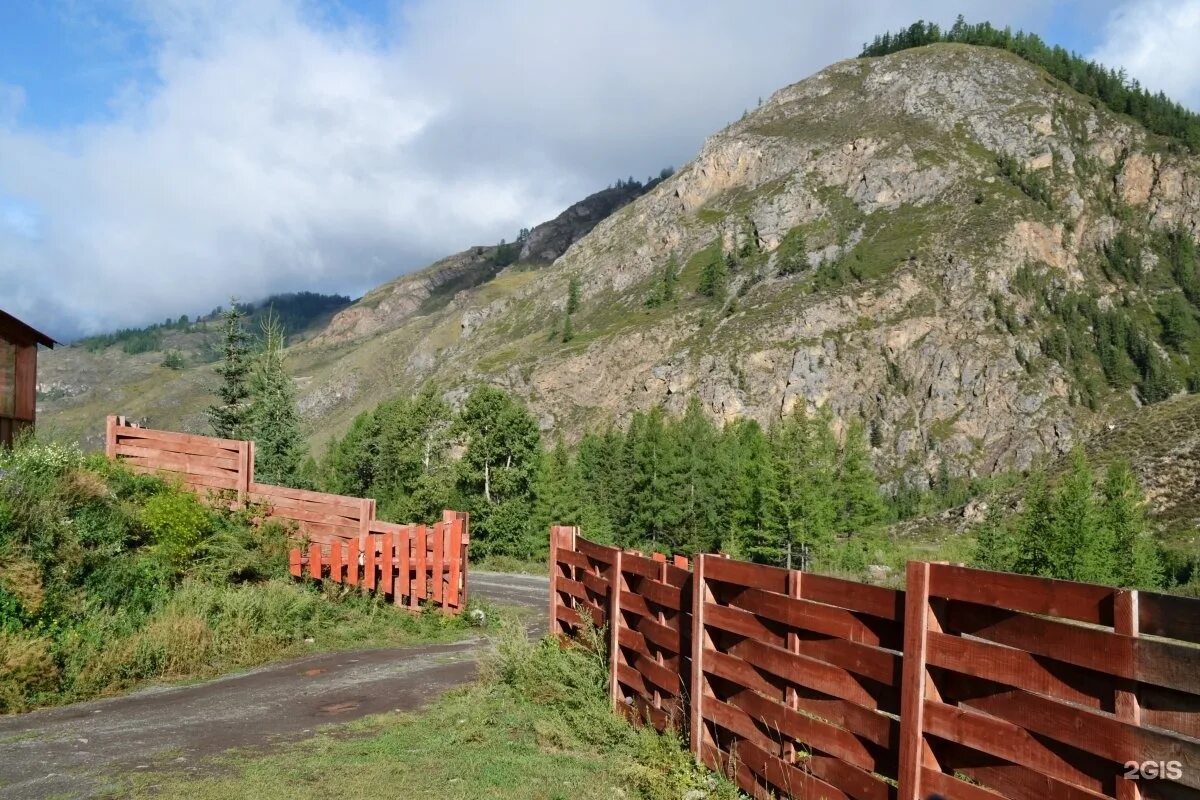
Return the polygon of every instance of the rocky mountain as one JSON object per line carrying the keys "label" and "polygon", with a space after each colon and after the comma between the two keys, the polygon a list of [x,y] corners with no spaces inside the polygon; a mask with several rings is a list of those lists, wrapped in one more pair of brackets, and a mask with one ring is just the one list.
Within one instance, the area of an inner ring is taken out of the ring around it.
{"label": "rocky mountain", "polygon": [[[380,288],[338,315],[323,333],[290,349],[316,444],[344,429],[355,414],[388,396],[434,382],[453,397],[475,381],[493,381],[526,398],[545,426],[571,435],[659,403],[677,411],[695,394],[715,418],[749,415],[766,423],[797,406],[828,404],[842,423],[860,418],[868,425],[876,460],[891,481],[920,485],[941,468],[968,475],[1029,466],[1043,455],[1060,453],[1121,414],[1200,383],[1195,334],[1172,335],[1171,311],[1188,293],[1191,236],[1200,222],[1200,171],[1194,157],[1009,53],[990,48],[943,44],[840,62],[786,89],[708,140],[695,160],[628,203],[590,198],[529,235],[521,252],[550,265],[497,264],[492,248],[475,248]],[[109,396],[108,408],[167,420],[167,388],[147,386],[143,396]],[[82,403],[52,411],[51,419],[78,426]],[[576,279],[581,304],[565,326],[568,287]],[[1196,325],[1194,306],[1186,305],[1179,325]]]}

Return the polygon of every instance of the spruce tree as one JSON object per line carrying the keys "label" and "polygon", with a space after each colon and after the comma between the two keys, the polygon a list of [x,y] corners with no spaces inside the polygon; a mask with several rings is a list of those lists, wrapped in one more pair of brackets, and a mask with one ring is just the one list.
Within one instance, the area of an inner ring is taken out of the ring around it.
{"label": "spruce tree", "polygon": [[1132,471],[1126,461],[1113,462],[1107,471],[1103,488],[1102,514],[1113,545],[1112,559],[1115,580],[1120,586],[1153,589],[1162,585],[1163,569],[1157,552],[1148,534],[1145,515],[1145,501]]}
{"label": "spruce tree", "polygon": [[727,426],[723,434],[723,449],[731,451],[730,484],[730,504],[728,533],[720,543],[721,551],[734,558],[751,558],[756,554],[767,554],[766,561],[778,555],[783,537],[780,513],[779,483],[770,441],[757,422],[751,419],[738,419]]}
{"label": "spruce tree", "polygon": [[1113,549],[1110,533],[1103,524],[1096,501],[1094,476],[1080,447],[1072,451],[1070,469],[1062,479],[1054,496],[1051,541],[1051,576],[1065,579],[1097,583],[1111,583],[1113,579],[1113,567],[1111,557]]}
{"label": "spruce tree", "polygon": [[1016,558],[1015,543],[1005,523],[998,498],[993,498],[984,519],[975,529],[975,545],[971,560],[972,565],[978,568],[999,571],[1012,571]]}
{"label": "spruce tree", "polygon": [[704,413],[698,398],[692,396],[682,418],[669,427],[675,441],[674,449],[679,456],[681,517],[679,539],[685,552],[709,552],[716,549],[720,541],[722,524],[727,518],[727,505],[728,497],[727,476],[729,465],[726,455],[719,446],[718,435],[713,424]]}
{"label": "spruce tree", "polygon": [[712,254],[703,266],[698,287],[699,294],[718,300],[724,299],[729,271],[722,253],[718,252]]}
{"label": "spruce tree", "polygon": [[577,275],[572,275],[569,280],[567,304],[566,309],[567,315],[572,315],[577,311],[580,305],[580,282]]}
{"label": "spruce tree", "polygon": [[848,428],[843,446],[837,478],[837,491],[839,506],[837,528],[839,532],[849,535],[864,533],[883,521],[886,514],[886,508],[870,458],[864,428],[861,422],[855,421]]}
{"label": "spruce tree", "polygon": [[248,383],[251,367],[247,333],[243,324],[244,316],[234,297],[223,316],[223,358],[214,370],[222,380],[216,391],[220,402],[206,408],[206,413],[215,436],[227,439],[237,439],[245,436],[249,393]]}
{"label": "spruce tree", "polygon": [[657,406],[647,413],[636,415],[630,429],[629,444],[631,459],[630,512],[630,532],[636,541],[643,542],[655,550],[675,549],[682,544],[678,526],[682,515],[680,461],[673,437],[667,432],[662,409]]}
{"label": "spruce tree", "polygon": [[794,566],[799,565],[802,551],[817,560],[824,560],[834,549],[838,510],[835,486],[837,463],[837,445],[831,427],[832,416],[824,406],[815,417],[808,416],[802,403],[798,403],[795,410],[781,421],[773,432],[774,467],[778,488],[778,508],[777,525],[782,535],[774,548],[761,548],[751,552],[754,558],[768,563],[785,564],[790,549]]}
{"label": "spruce tree", "polygon": [[255,478],[258,482],[300,487],[302,467],[307,454],[296,404],[294,380],[286,371],[283,329],[272,314],[263,319],[263,348],[255,362],[250,378],[249,391],[252,400],[247,417],[247,427],[255,445]]}
{"label": "spruce tree", "polygon": [[1053,519],[1052,502],[1044,473],[1037,472],[1031,477],[1025,500],[1025,508],[1020,521],[1017,553],[1013,570],[1026,574],[1050,577],[1055,574],[1055,560],[1052,554]]}

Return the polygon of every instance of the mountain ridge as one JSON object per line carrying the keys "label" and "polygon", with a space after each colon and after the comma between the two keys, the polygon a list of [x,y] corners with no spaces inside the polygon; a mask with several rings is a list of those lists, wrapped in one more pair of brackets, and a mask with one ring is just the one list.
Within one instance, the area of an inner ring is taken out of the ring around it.
{"label": "mountain ridge", "polygon": [[[1195,231],[1200,214],[1194,159],[1009,52],[967,45],[937,44],[878,57],[843,61],[775,93],[766,103],[708,139],[695,160],[600,221],[547,266],[507,265],[477,284],[441,295],[400,292],[405,310],[361,334],[324,333],[289,351],[315,444],[321,444],[382,398],[434,382],[453,400],[473,381],[494,382],[529,401],[544,427],[572,436],[587,427],[620,422],[633,411],[661,404],[676,412],[694,394],[717,419],[748,415],[768,423],[798,404],[830,406],[839,422],[862,418],[871,428],[875,459],[894,486],[926,483],[944,462],[956,475],[1028,468],[1037,458],[1061,452],[1145,400],[1147,377],[1132,355],[1118,354],[1127,378],[1110,380],[1101,343],[1087,344],[1111,313],[1128,320],[1127,343],[1181,385],[1190,378],[1196,353],[1164,346],[1155,304],[1180,288],[1169,283],[1163,239],[1172,230]],[[1107,249],[1124,234],[1150,282],[1127,281],[1114,273]],[[680,288],[670,303],[650,303],[674,259]],[[1090,297],[1086,321],[1063,322],[1076,295]],[[701,294],[702,277],[721,272],[725,264],[721,298]],[[567,297],[573,279],[582,301],[564,337]],[[1057,327],[1072,331],[1065,356],[1046,344]]]}

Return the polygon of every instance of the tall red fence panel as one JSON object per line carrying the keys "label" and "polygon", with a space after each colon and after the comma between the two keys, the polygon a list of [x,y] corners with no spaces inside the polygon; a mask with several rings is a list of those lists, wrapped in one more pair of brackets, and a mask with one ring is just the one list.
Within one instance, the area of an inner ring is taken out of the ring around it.
{"label": "tall red fence panel", "polygon": [[[901,798],[919,798],[936,791],[950,797],[1200,797],[1200,742],[1194,737],[1200,714],[1200,649],[1190,643],[1140,635],[1139,592],[914,561],[908,569],[912,646],[907,649],[905,730],[913,765],[901,784]],[[1147,595],[1148,605],[1168,605],[1194,619],[1200,603]],[[1154,705],[1153,714],[1141,714],[1142,697]],[[1151,609],[1144,622],[1154,628],[1159,617]],[[1172,623],[1168,617],[1158,628],[1170,634]]]}
{"label": "tall red fence panel", "polygon": [[551,625],[559,636],[576,632],[583,612],[609,627],[610,685],[614,706],[636,720],[686,730],[697,759],[726,774],[753,797],[986,800],[1200,799],[1200,600],[922,562],[909,563],[905,592],[703,554],[689,563],[593,544],[572,528],[555,528],[551,548]]}
{"label": "tall red fence panel", "polygon": [[686,560],[669,564],[664,556],[650,557],[625,552],[617,554],[615,574],[618,579],[610,625],[613,636],[610,648],[612,671],[611,682],[617,706],[635,719],[648,721],[660,730],[682,726],[686,718],[686,676],[690,672],[691,652],[691,576]]}
{"label": "tall red fence panel", "polygon": [[304,544],[288,555],[292,576],[341,583],[390,596],[396,605],[416,609],[423,604],[432,604],[454,614],[466,607],[468,591],[469,521],[466,513],[446,510],[441,521],[432,526],[396,524],[377,520],[375,500],[258,483],[254,479],[254,443],[148,429],[127,424],[123,418],[109,416],[106,427],[106,453],[133,469],[163,475],[220,502],[254,503],[267,517],[290,522]]}

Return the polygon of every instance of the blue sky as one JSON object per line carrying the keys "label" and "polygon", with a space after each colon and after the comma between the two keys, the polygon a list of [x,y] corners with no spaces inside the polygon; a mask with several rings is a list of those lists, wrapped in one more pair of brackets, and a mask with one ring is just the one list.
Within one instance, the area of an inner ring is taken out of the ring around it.
{"label": "blue sky", "polygon": [[[619,177],[647,175],[690,159],[707,136],[774,91],[856,51],[863,40],[922,18],[950,23],[956,13],[1039,32],[1048,40],[1116,65],[1193,107],[1200,107],[1200,0],[1072,0],[1048,4],[1031,0],[861,0],[857,4],[757,0],[741,5],[712,0],[607,0],[601,4],[530,0],[134,0],[0,0],[0,287],[0,305],[61,337],[207,310],[236,294],[244,298],[304,289],[357,293],[465,247],[509,237]],[[127,302],[110,301],[112,286],[121,286]]]}

